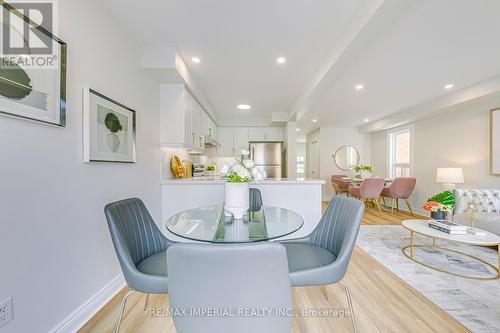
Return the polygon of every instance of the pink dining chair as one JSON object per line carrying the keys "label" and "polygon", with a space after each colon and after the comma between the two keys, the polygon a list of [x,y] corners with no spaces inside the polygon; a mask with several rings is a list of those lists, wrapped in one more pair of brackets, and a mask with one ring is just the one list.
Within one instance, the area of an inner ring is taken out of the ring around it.
{"label": "pink dining chair", "polygon": [[349,196],[348,189],[350,185],[350,182],[346,181],[343,181],[342,178],[347,178],[347,175],[332,175],[331,180],[332,185],[336,193],[337,194],[346,193],[348,197],[348,194]]}
{"label": "pink dining chair", "polygon": [[391,198],[391,214],[395,213],[394,212],[394,206],[396,205],[397,210],[399,210],[399,199],[404,199],[409,209],[411,214],[414,216],[411,206],[408,201],[408,199],[411,195],[415,187],[416,183],[416,178],[406,177],[396,177],[393,181],[389,186],[384,188],[381,194],[384,201],[384,205],[386,205],[385,201],[385,197]]}
{"label": "pink dining chair", "polygon": [[385,179],[381,178],[368,178],[363,180],[359,186],[350,186],[348,190],[349,194],[353,196],[358,198],[364,202],[368,200],[376,205],[380,213],[382,213],[381,206],[380,208],[379,200],[381,193],[384,188],[385,183]]}

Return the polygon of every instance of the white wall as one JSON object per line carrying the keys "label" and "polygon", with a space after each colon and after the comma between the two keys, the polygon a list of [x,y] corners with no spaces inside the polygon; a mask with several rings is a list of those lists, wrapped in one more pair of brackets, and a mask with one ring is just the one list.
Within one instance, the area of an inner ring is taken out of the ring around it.
{"label": "white wall", "polygon": [[[65,0],[59,2],[60,24],[59,35],[68,45],[67,102],[67,128],[59,128],[17,119],[0,117],[0,185],[0,250],[2,254],[0,300],[10,296],[14,297],[14,321],[3,327],[1,332],[46,332],[50,330],[121,273],[111,242],[103,211],[105,203],[136,195],[143,199],[155,219],[160,219],[159,150],[159,88],[139,68],[139,48],[96,0],[89,1]],[[137,110],[137,164],[86,164],[82,162],[82,89],[89,86]]]}
{"label": "white wall", "polygon": [[320,130],[318,129],[312,132],[311,132],[306,135],[306,177],[309,178],[315,178],[313,179],[319,178],[319,160]]}
{"label": "white wall", "polygon": [[348,145],[355,147],[358,151],[360,155],[360,164],[371,164],[370,136],[365,134],[360,134],[358,128],[352,127],[321,127],[319,135],[320,147],[319,159],[320,167],[320,179],[327,181],[323,188],[323,200],[330,200],[334,192],[331,182],[331,176],[335,174],[341,174],[354,175],[354,173],[340,170],[335,164],[333,156],[335,153],[341,146]]}
{"label": "white wall", "polygon": [[[417,179],[417,186],[411,200],[415,208],[422,213],[421,207],[428,197],[442,190],[442,185],[435,183],[436,168],[449,166],[462,167],[464,171],[465,183],[456,186],[466,188],[500,188],[500,176],[491,176],[489,168],[490,156],[489,110],[500,106],[500,96],[496,94],[468,102],[442,110],[434,116],[414,122],[414,165],[413,174]],[[371,134],[371,149],[372,163],[375,167],[375,174],[382,177],[387,175],[387,154],[386,131]]]}
{"label": "white wall", "polygon": [[297,126],[295,122],[287,122],[287,124],[284,128],[285,140],[287,144],[287,168],[287,179],[296,179],[297,177],[297,132],[296,130]]}

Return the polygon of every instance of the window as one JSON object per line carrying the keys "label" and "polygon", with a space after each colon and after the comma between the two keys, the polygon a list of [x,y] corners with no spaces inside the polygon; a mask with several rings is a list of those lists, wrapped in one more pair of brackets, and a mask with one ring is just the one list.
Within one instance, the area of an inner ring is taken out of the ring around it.
{"label": "window", "polygon": [[303,175],[305,172],[305,165],[304,160],[305,162],[305,157],[303,156],[297,156],[297,174],[299,175]]}
{"label": "window", "polygon": [[412,172],[412,127],[405,127],[403,128],[399,128],[389,132],[388,131],[389,152],[389,159],[388,164],[389,176],[390,178],[399,177],[409,177]]}

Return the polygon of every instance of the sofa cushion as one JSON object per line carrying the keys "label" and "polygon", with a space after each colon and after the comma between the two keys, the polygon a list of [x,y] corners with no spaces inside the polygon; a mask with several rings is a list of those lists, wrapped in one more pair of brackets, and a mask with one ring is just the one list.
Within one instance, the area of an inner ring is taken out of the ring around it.
{"label": "sofa cushion", "polygon": [[500,190],[490,189],[458,189],[454,191],[456,203],[454,214],[464,213],[465,210],[472,204],[476,205],[479,208],[484,212],[489,213],[500,214]]}
{"label": "sofa cushion", "polygon": [[292,242],[288,243],[281,243],[286,247],[288,261],[289,271],[291,272],[309,269],[327,265],[335,261],[336,257],[335,255],[327,250],[317,246],[311,244],[303,243],[295,243]]}
{"label": "sofa cushion", "polygon": [[466,210],[473,204],[477,211],[473,213],[475,220],[475,227],[500,235],[500,190],[474,189],[458,189],[454,191],[456,203],[453,215],[453,221],[460,224],[469,225],[469,217]]}
{"label": "sofa cushion", "polygon": [[137,269],[143,273],[153,275],[168,276],[167,265],[167,260],[166,251],[161,251],[154,254],[144,259],[137,265]]}

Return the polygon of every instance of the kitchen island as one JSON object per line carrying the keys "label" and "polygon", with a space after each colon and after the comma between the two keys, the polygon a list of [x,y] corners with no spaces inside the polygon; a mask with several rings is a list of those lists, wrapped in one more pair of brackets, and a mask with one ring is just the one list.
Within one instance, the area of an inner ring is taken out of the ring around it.
{"label": "kitchen island", "polygon": [[[312,232],[319,222],[321,214],[322,187],[325,181],[314,179],[270,179],[262,182],[249,184],[251,188],[258,188],[261,192],[264,205],[273,206],[289,209],[299,214],[304,220],[304,227],[283,239],[296,238],[305,236]],[[226,181],[217,177],[197,177],[193,178],[165,180],[161,182],[162,202],[162,219],[159,226],[168,238],[177,241],[186,241],[168,232],[165,226],[167,219],[172,216],[186,210],[204,206],[220,204],[224,202],[224,185]]]}

